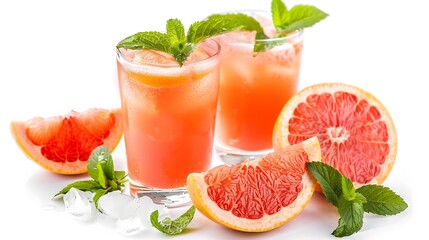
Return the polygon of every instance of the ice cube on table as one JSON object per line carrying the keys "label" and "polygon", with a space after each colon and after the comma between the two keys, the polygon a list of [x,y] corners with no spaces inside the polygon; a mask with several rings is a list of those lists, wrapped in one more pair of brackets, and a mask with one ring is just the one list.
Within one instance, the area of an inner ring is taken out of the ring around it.
{"label": "ice cube on table", "polygon": [[111,227],[116,227],[118,232],[127,235],[131,235],[147,229],[151,229],[150,214],[154,211],[158,210],[160,220],[169,217],[168,210],[165,206],[154,204],[151,198],[144,196],[139,198],[135,198],[129,195],[116,191],[108,193],[99,198],[98,205],[99,211],[95,206],[93,199],[94,193],[87,191],[82,191],[75,188],[71,188],[68,193],[63,196],[66,212],[81,220],[87,221],[94,220],[100,221],[104,224],[115,224]]}
{"label": "ice cube on table", "polygon": [[134,197],[124,194],[123,194],[119,191],[115,191],[106,194],[101,197],[100,198],[98,202],[98,207],[102,213],[106,215],[115,219],[124,219],[129,218],[129,215],[132,214],[127,211],[125,211],[124,206],[128,205],[129,203],[133,201]]}
{"label": "ice cube on table", "polygon": [[160,220],[168,216],[168,211],[166,207],[157,205],[148,197],[144,196],[139,198],[135,198],[117,191],[106,194],[101,197],[98,204],[100,210],[106,215],[116,220],[117,229],[120,233],[128,235],[136,233],[146,229],[151,228],[150,215],[153,211],[159,210]]}
{"label": "ice cube on table", "polygon": [[87,192],[82,191],[75,188],[71,188],[63,197],[66,212],[81,220],[90,220],[94,218],[96,209],[93,203],[92,204],[93,193]]}

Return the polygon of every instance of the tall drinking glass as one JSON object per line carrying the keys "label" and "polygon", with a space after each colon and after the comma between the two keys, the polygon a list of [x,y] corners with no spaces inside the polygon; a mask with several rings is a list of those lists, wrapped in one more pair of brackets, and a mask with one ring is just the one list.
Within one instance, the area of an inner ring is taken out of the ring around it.
{"label": "tall drinking glass", "polygon": [[[270,50],[259,52],[253,52],[255,32],[231,32],[215,37],[222,46],[221,61],[221,70],[218,115],[216,130],[216,148],[217,154],[224,162],[232,164],[239,162],[245,159],[252,159],[265,155],[272,150],[272,136],[274,124],[281,110],[288,100],[296,93],[298,86],[303,43],[303,31],[300,30],[283,37],[261,40],[256,40],[256,44],[268,46],[273,46]],[[273,35],[274,29],[269,14],[262,12],[247,13],[259,20],[267,35]]]}
{"label": "tall drinking glass", "polygon": [[217,101],[218,100],[220,47],[216,41],[207,40],[200,43],[182,67],[168,54],[162,52],[150,50],[133,50],[117,49],[117,66],[122,109],[123,113],[125,143],[131,194],[135,196],[149,196],[157,203],[161,203],[167,206],[180,206],[191,202],[186,190],[186,178],[189,173],[206,171],[210,167],[212,155]]}

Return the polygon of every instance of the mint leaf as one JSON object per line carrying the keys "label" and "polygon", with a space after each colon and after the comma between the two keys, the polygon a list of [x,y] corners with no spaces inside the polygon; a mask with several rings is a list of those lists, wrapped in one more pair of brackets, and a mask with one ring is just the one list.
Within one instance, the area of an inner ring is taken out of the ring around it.
{"label": "mint leaf", "polygon": [[178,218],[174,220],[169,219],[171,218],[166,218],[162,221],[160,223],[158,219],[159,215],[159,214],[158,210],[155,211],[151,213],[150,218],[153,228],[154,227],[159,230],[159,231],[169,235],[175,235],[181,233],[192,220],[194,216],[195,212],[195,207],[191,205],[190,209]]}
{"label": "mint leaf", "polygon": [[240,29],[241,25],[238,23],[233,21],[227,17],[223,17],[222,15],[216,15],[218,16],[207,18],[209,19],[193,23],[190,27],[187,34],[187,42],[190,43],[196,44],[210,37],[232,31]]}
{"label": "mint leaf", "polygon": [[366,198],[366,202],[363,206],[365,212],[373,213],[380,215],[394,215],[399,213],[405,210],[408,206],[406,202],[401,197],[391,190],[389,188],[377,185],[366,185],[357,189],[356,191],[361,194]]}
{"label": "mint leaf", "polygon": [[107,152],[106,153],[107,158],[102,161],[101,162],[103,169],[104,174],[107,179],[110,180],[115,180],[114,168],[114,164],[113,159],[108,149],[106,147]]}
{"label": "mint leaf", "polygon": [[361,203],[365,204],[367,201],[365,197],[360,193],[356,192],[355,195],[355,197],[351,201],[355,203]]}
{"label": "mint leaf", "polygon": [[163,33],[152,31],[146,32],[140,32],[126,38],[118,43],[116,47],[119,48],[138,50],[139,49],[149,49],[161,51],[165,52],[170,53],[171,43],[170,45],[170,40],[168,35]]}
{"label": "mint leaf", "polygon": [[97,177],[98,178],[93,180],[95,180],[99,183],[102,188],[106,188],[106,178],[104,174],[103,169],[101,162],[97,162],[97,165],[96,165],[98,172]]}
{"label": "mint leaf", "polygon": [[337,170],[330,166],[322,162],[307,162],[306,165],[308,169],[313,175],[319,183],[327,200],[337,207],[339,198],[342,194],[342,186],[341,182],[342,176]]}
{"label": "mint leaf", "polygon": [[195,48],[196,47],[192,44],[187,43],[183,44],[180,43],[176,45],[173,45],[171,49],[171,53],[180,66],[182,66],[191,53]]}
{"label": "mint leaf", "polygon": [[170,43],[186,43],[186,39],[184,27],[181,21],[177,19],[169,19],[167,22],[166,28],[168,37],[169,37]]}
{"label": "mint leaf", "polygon": [[108,191],[109,193],[109,189],[97,189],[99,190],[95,191],[95,195],[93,196],[93,200],[96,207],[100,212],[100,209],[98,209],[98,202],[101,196],[105,195]]}
{"label": "mint leaf", "polygon": [[351,235],[361,229],[363,225],[363,207],[362,203],[357,203],[349,201],[345,198],[341,197],[338,202],[338,211],[340,215],[340,218],[338,223],[338,227],[334,230],[332,234],[337,237],[342,237]]}
{"label": "mint leaf", "polygon": [[310,27],[322,20],[328,16],[327,14],[316,7],[308,5],[297,5],[291,8],[288,14],[288,19],[287,23],[279,27],[282,31],[288,33],[293,32],[297,30]]}
{"label": "mint leaf", "polygon": [[113,191],[118,190],[120,190],[120,184],[119,186],[117,182],[112,180],[108,180],[108,182],[109,190]]}
{"label": "mint leaf", "polygon": [[[112,158],[108,148],[105,146],[99,146],[93,150],[88,160],[87,165],[87,169],[89,174],[93,179],[98,181],[101,178],[107,177],[107,179],[112,180],[114,179],[114,166]],[[100,164],[100,167],[97,165]],[[102,184],[101,181],[100,184]]]}
{"label": "mint leaf", "polygon": [[186,39],[184,27],[180,20],[176,19],[171,19],[167,21],[167,34],[169,38],[171,47],[170,52],[180,65],[180,67],[194,49],[195,46],[186,42]]}
{"label": "mint leaf", "polygon": [[356,195],[354,187],[352,181],[346,177],[342,176],[341,179],[342,193],[345,198],[349,201],[353,200],[354,199]]}
{"label": "mint leaf", "polygon": [[123,180],[127,175],[125,171],[114,171],[115,179],[121,181],[119,180]]}
{"label": "mint leaf", "polygon": [[62,194],[66,194],[71,188],[75,188],[84,191],[89,191],[94,192],[102,187],[100,185],[98,182],[91,180],[85,180],[83,181],[78,181],[68,185],[56,194],[53,196],[55,197]]}
{"label": "mint leaf", "polygon": [[218,18],[225,20],[229,20],[231,25],[233,25],[229,27],[236,30],[245,31],[256,31],[256,39],[268,39],[268,36],[266,36],[262,27],[258,21],[254,19],[254,18],[242,13],[231,13],[229,14],[214,14],[210,16],[209,15],[209,19],[213,19]]}
{"label": "mint leaf", "polygon": [[271,4],[271,10],[273,23],[276,28],[281,27],[287,24],[288,22],[288,10],[285,4],[280,0],[273,0]]}

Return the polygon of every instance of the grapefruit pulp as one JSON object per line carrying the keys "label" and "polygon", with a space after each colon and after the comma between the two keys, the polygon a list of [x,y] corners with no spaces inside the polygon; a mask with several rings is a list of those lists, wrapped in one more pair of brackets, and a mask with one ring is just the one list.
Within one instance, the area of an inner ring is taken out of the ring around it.
{"label": "grapefruit pulp", "polygon": [[292,97],[284,107],[277,120],[274,128],[273,137],[274,149],[280,149],[285,146],[294,144],[315,136],[319,138],[322,155],[322,161],[337,169],[342,174],[351,179],[356,187],[368,184],[381,184],[388,176],[395,162],[397,147],[397,138],[393,121],[388,112],[381,102],[368,92],[351,85],[339,83],[323,83],[305,88]]}
{"label": "grapefruit pulp", "polygon": [[13,121],[11,124],[11,132],[17,144],[27,157],[33,160],[41,166],[50,171],[61,174],[79,174],[87,172],[87,161],[93,149],[101,145],[105,145],[112,152],[116,147],[120,140],[123,131],[121,114],[120,109],[113,109],[111,110],[93,108],[81,113],[73,111],[64,116],[57,116],[48,118],[36,117],[26,121]]}
{"label": "grapefruit pulp", "polygon": [[206,172],[190,174],[187,179],[187,185],[188,191],[194,205],[199,211],[210,219],[222,225],[236,230],[248,232],[262,232],[271,230],[282,225],[300,213],[309,201],[315,189],[315,183],[313,178],[306,168],[305,163],[311,161],[320,161],[321,156],[318,138],[312,138],[301,143],[285,147],[254,161],[245,161],[239,164],[230,166],[226,165],[218,166]]}

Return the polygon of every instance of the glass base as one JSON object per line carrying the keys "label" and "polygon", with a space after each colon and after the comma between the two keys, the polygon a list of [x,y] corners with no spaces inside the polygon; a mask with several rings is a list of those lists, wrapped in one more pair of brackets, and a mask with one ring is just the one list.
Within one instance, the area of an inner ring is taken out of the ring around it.
{"label": "glass base", "polygon": [[163,205],[169,208],[179,207],[189,205],[192,203],[190,198],[186,187],[171,189],[158,189],[144,186],[136,184],[130,179],[130,193],[135,197],[140,197],[145,196],[150,197],[155,204]]}
{"label": "glass base", "polygon": [[251,161],[264,156],[274,151],[271,149],[264,150],[258,151],[248,151],[235,148],[227,146],[221,143],[216,142],[215,145],[215,153],[218,158],[222,161],[227,164],[232,165],[239,163],[247,159]]}

